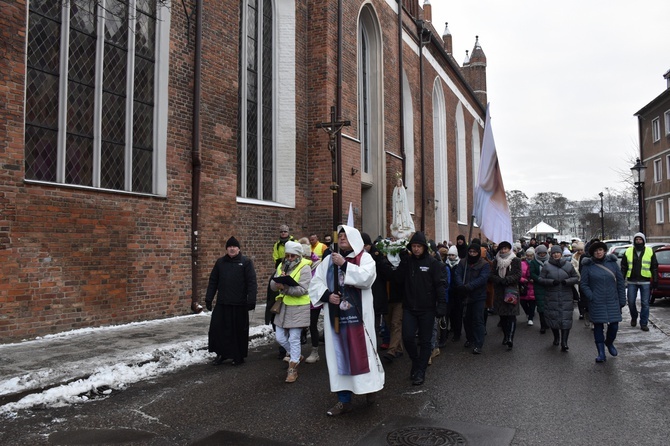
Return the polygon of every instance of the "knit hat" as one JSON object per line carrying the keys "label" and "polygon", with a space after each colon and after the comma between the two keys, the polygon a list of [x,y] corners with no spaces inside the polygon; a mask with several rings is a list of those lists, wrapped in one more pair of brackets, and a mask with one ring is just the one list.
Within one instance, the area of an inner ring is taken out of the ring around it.
{"label": "knit hat", "polygon": [[279,231],[282,232],[284,231],[289,232],[289,228],[288,225],[284,224],[282,224],[281,226],[280,224]]}
{"label": "knit hat", "polygon": [[457,241],[460,240],[466,241],[465,237],[464,235],[460,235],[460,233],[457,237]]}
{"label": "knit hat", "polygon": [[545,253],[545,255],[548,251],[546,246],[542,244],[535,248],[535,252],[536,254]]}
{"label": "knit hat", "polygon": [[646,238],[644,234],[640,232],[637,232],[633,237],[633,241],[638,237],[642,238],[644,244],[645,242],[646,244]]}
{"label": "knit hat", "polygon": [[454,255],[458,256],[458,251],[455,245],[451,245],[453,246],[449,247],[447,255]]}
{"label": "knit hat", "polygon": [[513,246],[513,248],[515,252],[519,252],[522,251],[522,246],[520,242],[515,242]]}
{"label": "knit hat", "polygon": [[498,246],[498,250],[500,250],[504,248],[512,249],[512,245],[507,241],[501,241]]}
{"label": "knit hat", "polygon": [[550,251],[550,254],[557,253],[563,254],[563,251],[559,245],[553,245]]}
{"label": "knit hat", "polygon": [[589,248],[589,255],[593,256],[595,251],[600,248],[604,249],[606,253],[607,251],[607,245],[602,242],[599,241],[592,243]]}
{"label": "knit hat", "polygon": [[302,245],[297,242],[293,241],[287,241],[285,245],[285,254],[290,254],[297,255],[302,257],[303,255],[303,250]]}
{"label": "knit hat", "polygon": [[364,245],[372,245],[371,237],[367,233],[363,232],[362,231],[361,235]]}
{"label": "knit hat", "polygon": [[468,248],[468,251],[473,250],[478,251],[476,252],[481,253],[481,245],[476,243],[471,243]]}
{"label": "knit hat", "polygon": [[233,246],[231,247],[236,247],[240,248],[240,244],[237,239],[233,236],[231,236],[227,241],[225,247],[227,248]]}
{"label": "knit hat", "polygon": [[579,241],[577,241],[572,244],[573,251],[583,251],[585,247],[584,243]]}
{"label": "knit hat", "polygon": [[533,247],[529,247],[525,252],[527,254],[532,254],[534,255],[536,251]]}

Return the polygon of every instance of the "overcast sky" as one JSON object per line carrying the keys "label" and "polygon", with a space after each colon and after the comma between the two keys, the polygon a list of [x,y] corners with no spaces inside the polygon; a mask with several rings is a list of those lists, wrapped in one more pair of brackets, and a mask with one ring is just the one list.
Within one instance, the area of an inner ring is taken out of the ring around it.
{"label": "overcast sky", "polygon": [[622,190],[625,186],[620,172],[629,173],[638,152],[638,136],[636,112],[665,90],[666,82],[662,75],[670,69],[670,0],[567,0],[559,3],[530,0],[459,0],[431,0],[434,26],[441,36],[446,21],[451,31],[455,58],[462,66],[466,49],[471,52],[477,35],[487,59],[487,85],[493,132],[506,190],[522,190],[529,198],[540,192],[557,192],[572,200],[594,198],[607,187]]}

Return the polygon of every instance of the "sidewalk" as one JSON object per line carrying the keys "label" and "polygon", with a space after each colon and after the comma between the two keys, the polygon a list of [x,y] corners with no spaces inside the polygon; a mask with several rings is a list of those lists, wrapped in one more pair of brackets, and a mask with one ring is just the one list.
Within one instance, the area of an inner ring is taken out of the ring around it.
{"label": "sidewalk", "polygon": [[[205,361],[212,355],[207,352],[207,335],[211,313],[204,310],[202,313],[157,320],[105,327],[77,330],[16,343],[0,345],[0,406],[17,401],[29,394],[76,381],[88,379],[92,374],[118,366],[139,368],[153,362],[162,363],[163,371],[169,368],[168,363],[184,366],[194,362]],[[264,325],[265,304],[260,302],[250,316],[250,342],[266,342],[272,331],[270,326]]]}

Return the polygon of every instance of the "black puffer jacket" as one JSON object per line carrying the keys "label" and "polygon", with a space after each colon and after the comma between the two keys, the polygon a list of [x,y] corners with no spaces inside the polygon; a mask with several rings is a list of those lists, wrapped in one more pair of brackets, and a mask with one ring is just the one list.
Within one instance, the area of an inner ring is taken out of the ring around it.
{"label": "black puffer jacket", "polygon": [[232,258],[227,255],[218,259],[210,275],[206,296],[206,302],[212,302],[216,294],[217,298],[216,305],[226,305],[245,306],[250,310],[255,307],[257,295],[257,285],[256,274],[252,260],[240,254]]}
{"label": "black puffer jacket", "polygon": [[403,287],[404,293],[403,308],[418,311],[434,311],[439,315],[446,315],[446,282],[447,282],[445,265],[429,254],[428,247],[425,237],[422,232],[416,232],[410,240],[408,246],[412,244],[422,244],[425,248],[424,253],[419,257],[406,253],[401,256],[401,262],[396,272],[397,280]]}

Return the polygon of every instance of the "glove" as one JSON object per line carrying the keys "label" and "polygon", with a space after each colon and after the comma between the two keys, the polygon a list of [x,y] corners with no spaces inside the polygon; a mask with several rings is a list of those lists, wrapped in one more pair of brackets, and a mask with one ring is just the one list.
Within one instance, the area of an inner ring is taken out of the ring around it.
{"label": "glove", "polygon": [[560,281],[555,279],[554,281],[553,279],[553,284],[554,286],[558,286],[560,283]]}
{"label": "glove", "polygon": [[439,319],[446,316],[446,312],[447,312],[446,304],[441,304],[437,306],[436,314],[436,318]]}
{"label": "glove", "polygon": [[208,301],[210,300],[206,301],[206,307],[208,311],[212,311],[212,301]]}
{"label": "glove", "polygon": [[247,311],[251,311],[255,310],[256,303],[255,305],[255,303],[253,304],[248,304],[247,307]]}

